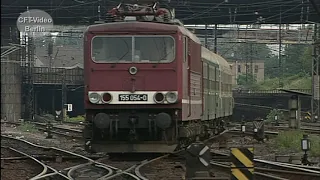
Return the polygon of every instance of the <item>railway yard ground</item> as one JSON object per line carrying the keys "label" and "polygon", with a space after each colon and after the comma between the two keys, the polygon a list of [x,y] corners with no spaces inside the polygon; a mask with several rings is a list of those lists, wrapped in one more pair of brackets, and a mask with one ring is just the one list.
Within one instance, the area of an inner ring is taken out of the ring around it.
{"label": "railway yard ground", "polygon": [[[42,123],[15,123],[1,122],[1,179],[15,180],[26,179],[44,179],[49,176],[55,179],[73,179],[77,180],[88,179],[159,179],[186,179],[185,176],[187,168],[186,165],[185,153],[179,152],[168,155],[156,154],[109,156],[103,153],[90,154],[84,151],[83,144],[81,137],[81,131],[82,125],[78,123],[72,124],[62,124],[52,123],[52,138],[47,138],[46,128],[46,124]],[[209,144],[211,155],[210,177],[224,179],[229,179],[231,173],[230,162],[230,147],[254,147],[254,152],[255,176],[259,179],[318,179],[320,176],[320,140],[319,133],[314,129],[310,132],[311,146],[308,159],[312,165],[308,166],[299,165],[299,163],[285,163],[275,162],[276,158],[295,158],[296,160],[303,156],[303,152],[300,148],[300,142],[303,131],[289,131],[284,128],[269,126],[265,126],[267,139],[263,142],[259,142],[250,135],[234,130],[239,128],[239,124],[231,124],[224,133],[211,140]],[[308,127],[319,128],[319,123],[317,124],[309,124]],[[306,125],[301,129],[308,129]]]}

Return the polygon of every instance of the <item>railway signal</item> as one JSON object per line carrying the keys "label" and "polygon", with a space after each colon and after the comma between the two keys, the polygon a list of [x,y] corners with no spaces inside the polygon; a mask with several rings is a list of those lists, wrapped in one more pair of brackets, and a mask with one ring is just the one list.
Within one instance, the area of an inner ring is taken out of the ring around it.
{"label": "railway signal", "polygon": [[264,128],[264,120],[262,119],[258,119],[253,121],[253,126],[254,138],[259,141],[263,141],[265,137]]}
{"label": "railway signal", "polygon": [[303,139],[301,139],[301,148],[304,152],[304,154],[302,158],[302,164],[307,165],[311,164],[310,163],[308,160],[308,156],[307,152],[310,150],[311,144],[310,140],[308,139],[308,135],[303,135]]}
{"label": "railway signal", "polygon": [[210,161],[211,157],[210,148],[203,143],[199,142],[197,142],[188,146],[187,150],[188,154],[187,152],[186,170],[187,168],[186,175],[186,179],[191,179],[201,175],[202,176],[209,177],[209,172],[208,172],[210,165]]}
{"label": "railway signal", "polygon": [[61,112],[63,111],[59,110],[61,111],[55,111],[56,114],[55,119],[56,120],[61,120]]}
{"label": "railway signal", "polygon": [[274,117],[276,124],[274,125],[279,126],[279,120],[277,115]]}

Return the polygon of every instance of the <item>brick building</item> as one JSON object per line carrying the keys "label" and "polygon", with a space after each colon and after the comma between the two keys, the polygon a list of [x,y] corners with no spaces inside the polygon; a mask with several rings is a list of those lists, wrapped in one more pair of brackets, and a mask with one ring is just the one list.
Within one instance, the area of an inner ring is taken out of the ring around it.
{"label": "brick building", "polygon": [[257,81],[258,82],[264,81],[264,61],[262,60],[253,60],[251,64],[251,62],[246,62],[242,60],[232,60],[228,59],[228,61],[232,70],[232,84],[236,85],[237,83],[237,79],[239,76],[240,75],[245,75],[246,73],[246,72],[251,75],[252,71],[255,78]]}

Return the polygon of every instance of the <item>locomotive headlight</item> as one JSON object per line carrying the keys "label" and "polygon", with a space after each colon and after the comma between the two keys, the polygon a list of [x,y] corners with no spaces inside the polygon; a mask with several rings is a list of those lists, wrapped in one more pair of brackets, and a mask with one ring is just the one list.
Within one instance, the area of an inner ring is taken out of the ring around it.
{"label": "locomotive headlight", "polygon": [[165,97],[163,93],[159,92],[155,94],[154,97],[154,101],[157,103],[162,103],[164,101]]}
{"label": "locomotive headlight", "polygon": [[89,96],[89,101],[92,103],[98,103],[100,101],[101,97],[98,93],[90,93]]}
{"label": "locomotive headlight", "polygon": [[166,95],[166,99],[168,102],[169,103],[173,103],[177,102],[178,98],[178,97],[177,93],[173,92],[168,92]]}

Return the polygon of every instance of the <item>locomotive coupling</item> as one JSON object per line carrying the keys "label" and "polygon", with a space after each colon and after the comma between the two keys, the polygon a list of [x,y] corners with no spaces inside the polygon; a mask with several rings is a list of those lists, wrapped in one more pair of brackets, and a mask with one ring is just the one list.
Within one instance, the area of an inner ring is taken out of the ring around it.
{"label": "locomotive coupling", "polygon": [[129,117],[129,124],[133,125],[138,123],[138,118],[136,117]]}

